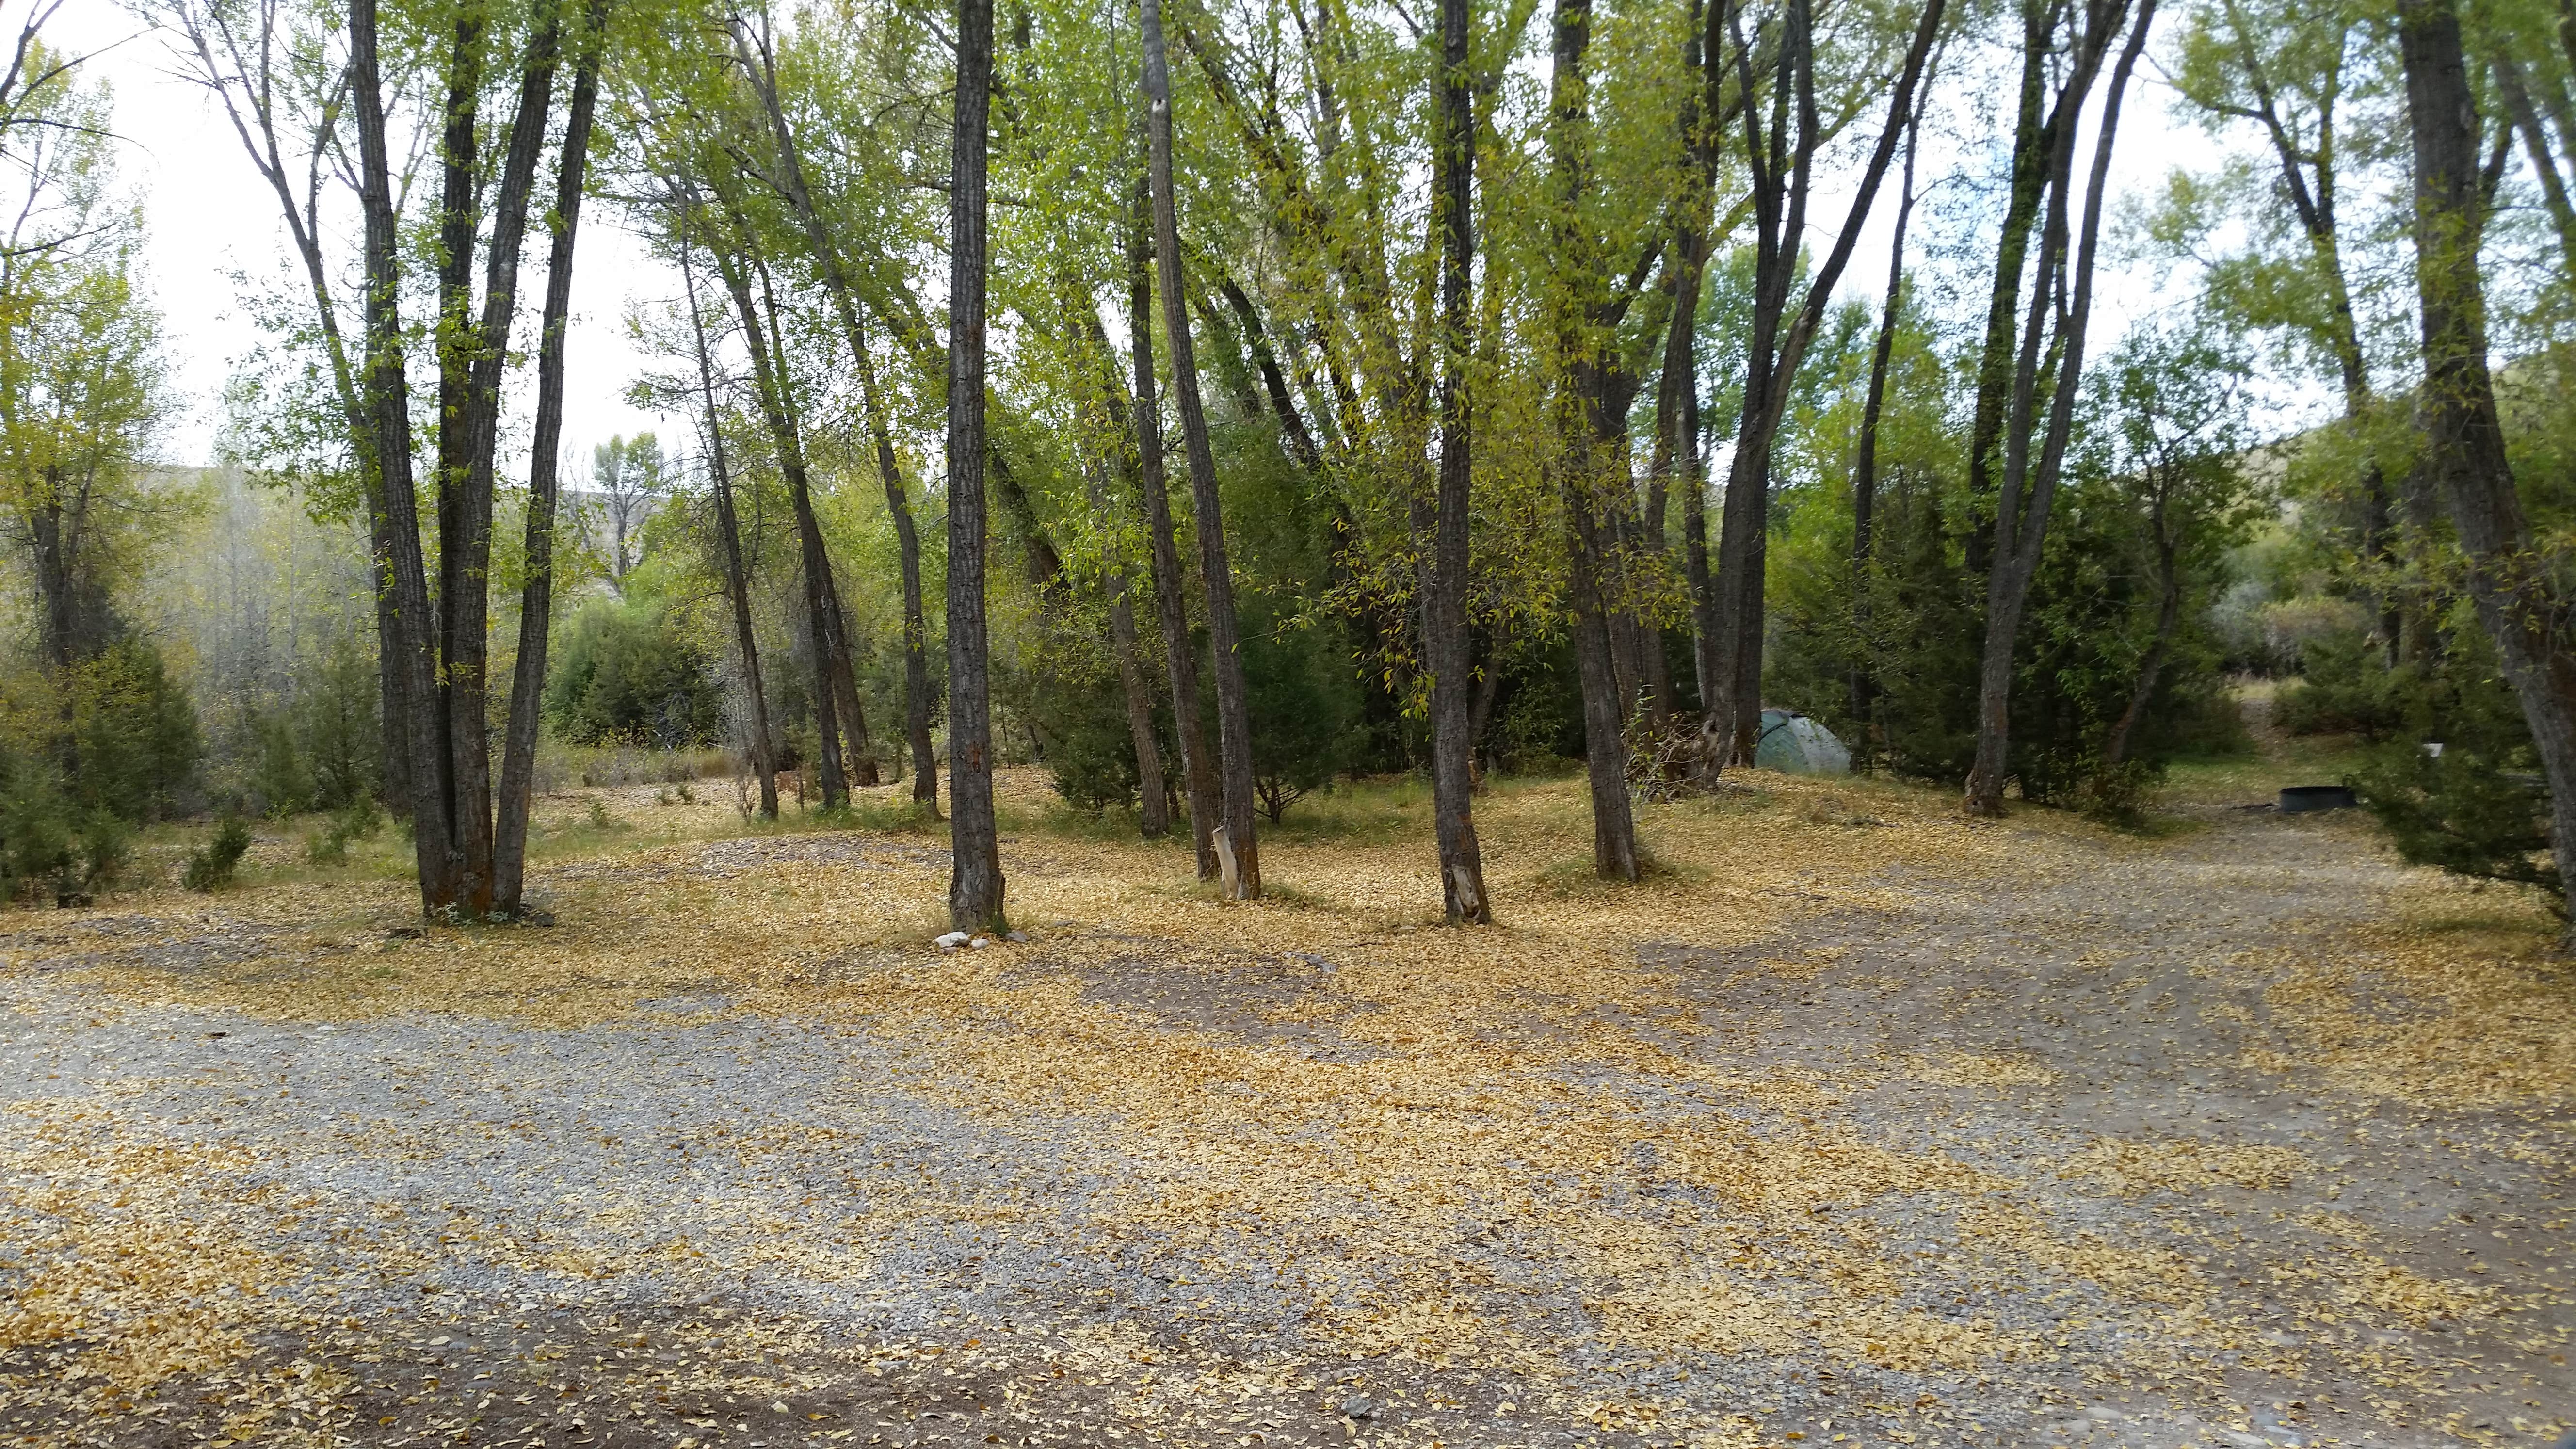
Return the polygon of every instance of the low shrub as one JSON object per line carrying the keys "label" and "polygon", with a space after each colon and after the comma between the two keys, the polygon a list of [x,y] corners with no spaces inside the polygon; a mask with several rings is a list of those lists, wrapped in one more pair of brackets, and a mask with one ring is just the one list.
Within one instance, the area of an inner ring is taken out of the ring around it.
{"label": "low shrub", "polygon": [[239,863],[253,842],[249,824],[239,816],[226,816],[218,824],[215,834],[207,846],[191,854],[183,878],[183,885],[191,891],[211,892],[230,886],[234,881]]}

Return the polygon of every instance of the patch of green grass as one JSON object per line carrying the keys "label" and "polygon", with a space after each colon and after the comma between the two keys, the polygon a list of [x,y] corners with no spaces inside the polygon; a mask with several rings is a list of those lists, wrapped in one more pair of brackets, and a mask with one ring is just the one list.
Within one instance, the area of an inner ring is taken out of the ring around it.
{"label": "patch of green grass", "polygon": [[[1085,810],[1060,801],[1036,808],[997,804],[995,814],[997,831],[1003,834],[1029,834],[1068,839],[1113,842],[1133,842],[1142,838],[1139,816],[1133,809]],[[892,823],[872,828],[948,833],[948,822],[922,814],[916,819],[888,812]],[[1187,843],[1189,830],[1185,805],[1169,833]]]}
{"label": "patch of green grass", "polygon": [[2169,764],[2164,782],[2154,792],[2155,805],[2167,809],[2184,806],[2247,805],[2271,802],[2285,785],[2336,783],[2360,765],[2364,749],[2349,736],[2275,736],[2256,753],[2181,759]]}

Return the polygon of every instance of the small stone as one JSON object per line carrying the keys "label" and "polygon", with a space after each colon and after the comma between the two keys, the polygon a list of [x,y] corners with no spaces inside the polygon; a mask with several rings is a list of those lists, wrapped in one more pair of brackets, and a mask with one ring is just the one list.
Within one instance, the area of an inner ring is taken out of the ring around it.
{"label": "small stone", "polygon": [[1015,943],[1027,943],[1032,939],[1025,931],[1016,929],[1007,933],[1006,940]]}
{"label": "small stone", "polygon": [[1371,1400],[1363,1396],[1353,1396],[1343,1401],[1341,1411],[1344,1416],[1354,1420],[1367,1420],[1373,1417],[1377,1407]]}
{"label": "small stone", "polygon": [[991,944],[990,938],[978,936],[972,938],[968,943],[970,948],[979,950],[985,948]]}
{"label": "small stone", "polygon": [[935,938],[934,944],[944,949],[953,949],[968,944],[970,938],[968,933],[961,931],[951,931]]}

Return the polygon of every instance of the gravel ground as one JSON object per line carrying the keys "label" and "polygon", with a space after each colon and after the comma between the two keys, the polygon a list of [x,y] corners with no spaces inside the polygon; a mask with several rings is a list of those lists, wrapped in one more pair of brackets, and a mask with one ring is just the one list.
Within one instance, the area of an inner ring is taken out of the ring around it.
{"label": "gravel ground", "polygon": [[[79,966],[170,921],[100,915],[76,929],[22,928],[0,991],[0,1294],[101,1310],[0,1338],[0,1441],[131,1446],[213,1442],[647,1445],[1964,1443],[2162,1445],[2556,1443],[2572,1416],[2569,1145],[2557,1101],[2427,1103],[2330,1064],[2299,1066],[2298,972],[2381,913],[2396,876],[2353,826],[2232,815],[2161,845],[2103,845],[2100,868],[1997,897],[1892,877],[1874,911],[1829,913],[1743,951],[1641,945],[1697,1019],[1609,1020],[1696,1065],[1775,1086],[1730,1099],[1620,1061],[1552,1068],[1561,1090],[1619,1102],[1637,1123],[1627,1158],[1563,1192],[1601,1201],[1599,1230],[1720,1207],[1661,1163],[1672,1125],[1729,1113],[1760,1139],[1830,1116],[1850,1150],[1945,1157],[1993,1188],[1817,1205],[1811,1224],[1752,1226],[1730,1260],[1687,1267],[1712,1301],[1748,1296],[1793,1321],[1840,1261],[1905,1265],[1881,1291],[1888,1321],[1947,1323],[1994,1351],[1899,1367],[1797,1337],[1713,1349],[1706,1334],[1600,1331],[1628,1288],[1565,1267],[1562,1230],[1465,1205],[1441,1274],[1517,1304],[1519,1335],[1485,1352],[1363,1352],[1314,1328],[1316,1257],[1353,1293],[1391,1249],[1363,1233],[1281,1252],[1155,1232],[1114,1209],[1148,1167],[1122,1133],[1075,1113],[969,1111],[918,1049],[845,1014],[754,1011],[719,989],[660,999],[621,1019],[563,1030],[462,1013],[298,1022],[112,994]],[[1013,965],[1158,1032],[1240,1038],[1361,1073],[1387,1049],[1335,1028],[1357,1011],[1326,956],[1251,952],[1217,975],[1099,952],[1065,965],[1040,937]],[[879,871],[880,856],[821,838],[709,846],[694,872],[724,878],[789,856],[822,868]],[[154,958],[173,976],[265,950],[257,925],[214,918]],[[1977,1247],[2001,1214],[2070,1249],[2013,1278]],[[2401,1024],[2438,1009],[2360,980],[2358,1018]],[[1476,1027],[1503,1043],[1550,1027],[1502,1017]]]}

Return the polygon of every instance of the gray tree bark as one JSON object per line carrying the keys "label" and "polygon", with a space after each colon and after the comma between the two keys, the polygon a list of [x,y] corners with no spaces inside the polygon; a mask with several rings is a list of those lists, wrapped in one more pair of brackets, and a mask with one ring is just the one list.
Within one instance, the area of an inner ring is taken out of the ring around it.
{"label": "gray tree bark", "polygon": [[1219,727],[1219,779],[1223,809],[1223,833],[1217,840],[1222,890],[1231,899],[1258,899],[1262,893],[1255,819],[1257,804],[1246,691],[1219,492],[1204,413],[1187,308],[1173,187],[1170,94],[1159,0],[1141,0],[1149,159],[1158,270],[1175,395],[1193,493],[1194,517],[1205,594]]}
{"label": "gray tree bark", "polygon": [[1442,354],[1438,407],[1440,431],[1435,532],[1429,594],[1424,609],[1425,659],[1431,671],[1435,829],[1446,917],[1452,923],[1488,924],[1493,920],[1472,813],[1474,736],[1466,600],[1470,579],[1470,528],[1472,497],[1471,406],[1466,380],[1469,346],[1470,269],[1474,255],[1472,197],[1476,136],[1470,96],[1468,0],[1440,0],[1441,68],[1433,154],[1435,203],[1432,221],[1440,256],[1439,338]]}
{"label": "gray tree bark", "polygon": [[[1589,82],[1586,67],[1592,20],[1591,0],[1555,0],[1548,142],[1556,257],[1550,308],[1558,368],[1550,470],[1565,514],[1596,868],[1603,877],[1634,882],[1641,872],[1626,774],[1624,720],[1610,600],[1605,596],[1610,550],[1602,512],[1604,408],[1611,391],[1602,375],[1613,363],[1601,331],[1606,313],[1595,253],[1578,212],[1590,180]],[[1618,460],[1618,488],[1627,488],[1624,454]]]}
{"label": "gray tree bark", "polygon": [[[2563,644],[2568,601],[2553,578],[2524,511],[2506,453],[2489,365],[2484,292],[2478,259],[2487,208],[2478,163],[2480,128],[2462,50],[2460,22],[2452,0],[2400,0],[2398,15],[2415,177],[2414,231],[2424,373],[2419,416],[2425,432],[2425,465],[2436,479],[2469,566],[2470,593],[2523,709],[2549,787],[2553,846],[2572,916],[2576,916],[2576,869],[2570,869],[2570,841],[2576,841],[2576,659]],[[2576,923],[2561,947],[2576,950]]]}
{"label": "gray tree bark", "polygon": [[541,322],[537,405],[532,445],[519,638],[505,734],[494,856],[494,912],[505,919],[522,917],[526,846],[551,618],[553,535],[558,500],[566,341],[574,251],[595,108],[607,0],[590,0],[559,161],[558,186],[550,218],[551,244]]}
{"label": "gray tree bark", "polygon": [[360,144],[360,187],[364,235],[365,347],[361,376],[373,443],[369,483],[372,510],[381,521],[393,632],[396,717],[403,723],[414,827],[415,859],[424,914],[436,914],[455,905],[460,863],[451,858],[446,790],[434,678],[434,626],[419,535],[407,383],[402,349],[400,240],[393,196],[381,85],[376,0],[350,0],[350,76]]}
{"label": "gray tree bark", "polygon": [[848,788],[840,746],[837,681],[833,678],[833,604],[825,586],[829,566],[811,507],[809,482],[799,426],[785,395],[763,319],[754,302],[743,262],[720,245],[711,248],[723,283],[731,296],[753,365],[754,389],[787,485],[797,524],[808,644],[812,658],[821,794],[826,810],[846,805]]}
{"label": "gray tree bark", "polygon": [[952,877],[949,896],[952,925],[961,931],[1004,930],[1005,883],[999,859],[993,797],[986,599],[986,380],[987,152],[993,45],[991,0],[958,0],[950,204],[950,320],[947,427],[949,561],[947,623],[950,675]]}
{"label": "gray tree bark", "polygon": [[[761,816],[775,821],[779,813],[774,753],[745,566],[716,397],[711,361],[691,263],[692,246],[684,220],[674,228],[680,247],[681,266],[704,408],[711,490],[717,513],[720,548],[750,713],[748,751],[750,765],[757,776]],[[683,218],[695,208],[681,208]]]}
{"label": "gray tree bark", "polygon": [[[2092,85],[2103,45],[2083,46],[2093,65],[2079,65],[2062,91],[2070,123],[2057,131],[2040,268],[2020,352],[1988,583],[1987,628],[1981,659],[1977,744],[1964,802],[1968,814],[2000,816],[2008,767],[2010,691],[2014,653],[2031,583],[2036,576],[2080,382],[2102,203],[2125,90],[2154,18],[2157,0],[2141,0],[2129,39],[2114,69],[2098,128],[2079,241],[2070,264],[2066,254],[2076,128],[2072,123]],[[2055,356],[2055,388],[2038,459],[2029,457],[2043,331],[2052,333],[2047,351]],[[2112,0],[2111,7],[2093,10],[2090,24],[2116,30],[2126,0]]]}
{"label": "gray tree bark", "polygon": [[1216,880],[1221,872],[1214,840],[1221,810],[1215,760],[1200,718],[1197,660],[1187,620],[1186,583],[1179,559],[1170,509],[1152,340],[1153,304],[1150,182],[1140,174],[1135,191],[1135,210],[1129,242],[1130,324],[1135,393],[1133,401],[1140,488],[1149,538],[1149,559],[1172,694],[1175,730],[1200,880]]}

